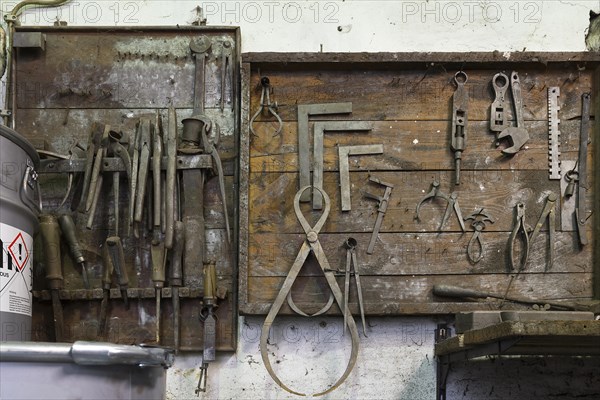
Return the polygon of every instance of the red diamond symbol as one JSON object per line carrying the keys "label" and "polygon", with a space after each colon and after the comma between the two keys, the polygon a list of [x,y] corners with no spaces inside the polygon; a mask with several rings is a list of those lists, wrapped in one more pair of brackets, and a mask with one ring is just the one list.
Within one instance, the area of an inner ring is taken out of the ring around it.
{"label": "red diamond symbol", "polygon": [[27,262],[29,258],[29,253],[25,242],[23,238],[22,233],[19,233],[9,246],[8,248],[15,263],[19,271],[22,271]]}

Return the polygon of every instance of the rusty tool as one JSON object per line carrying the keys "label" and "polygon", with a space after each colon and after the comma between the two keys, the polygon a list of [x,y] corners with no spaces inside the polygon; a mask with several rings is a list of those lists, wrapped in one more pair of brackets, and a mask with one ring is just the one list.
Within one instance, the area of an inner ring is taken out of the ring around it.
{"label": "rusty tool", "polygon": [[560,159],[561,152],[560,151],[560,135],[561,133],[559,129],[560,120],[558,117],[558,113],[560,109],[558,98],[560,95],[560,87],[548,87],[548,111],[549,133],[549,180],[560,180],[561,176]]}
{"label": "rusty tool", "polygon": [[64,342],[63,330],[64,326],[63,311],[60,299],[60,291],[63,287],[63,280],[60,247],[60,233],[59,226],[56,216],[49,214],[44,214],[40,216],[40,230],[42,237],[45,259],[46,277],[51,293],[56,342]]}
{"label": "rusty tool", "polygon": [[[528,259],[529,251],[529,235],[528,235],[525,223],[525,212],[526,212],[524,203],[519,202],[515,207],[515,221],[513,229],[509,237],[508,247],[509,255],[509,263],[510,271],[516,271],[521,272],[525,267]],[[518,269],[515,268],[514,259],[514,252],[515,242],[520,234],[523,246]]]}
{"label": "rusty tool", "polygon": [[208,263],[204,265],[203,274],[204,285],[203,308],[201,314],[201,319],[204,325],[204,338],[203,342],[204,346],[202,358],[202,363],[200,369],[200,376],[197,388],[195,392],[198,396],[200,392],[205,392],[208,376],[208,371],[209,363],[216,360],[216,321],[214,311],[217,305],[216,290],[216,271],[214,263]]}
{"label": "rusty tool", "polygon": [[[326,221],[330,211],[330,199],[322,189],[312,188],[321,192],[324,202],[324,208],[323,213],[315,225],[311,226],[302,213],[300,206],[302,192],[308,192],[309,186],[305,186],[296,193],[293,204],[296,216],[305,233],[306,237],[292,266],[286,277],[280,290],[268,313],[261,330],[260,345],[261,356],[266,369],[274,381],[283,389],[293,394],[304,395],[289,388],[277,377],[270,363],[267,345],[270,330],[278,313],[291,290],[294,283],[307,258],[312,252],[326,279],[330,289],[340,309],[344,311],[344,301],[343,294],[338,284],[319,240],[319,233]],[[351,335],[352,347],[348,364],[342,376],[329,388],[319,393],[314,394],[314,396],[324,395],[336,389],[348,377],[356,362],[358,353],[359,341],[359,334],[353,318],[347,318],[347,324]]]}
{"label": "rusty tool", "polygon": [[102,162],[107,153],[108,142],[109,140],[110,125],[105,125],[100,143],[100,146],[97,151],[90,180],[90,191],[87,196],[87,200],[86,209],[89,213],[86,228],[88,229],[92,229],[94,219],[103,183],[103,175],[101,172],[102,166]]}
{"label": "rusty tool", "polygon": [[[135,200],[135,204],[134,223],[139,224],[142,222],[144,207],[144,202],[146,195],[146,190],[148,174],[150,163],[150,159],[151,149],[153,145],[152,140],[152,135],[153,127],[150,120],[143,118],[140,121],[140,127],[139,150],[140,151],[139,160],[137,184]],[[135,235],[137,230],[133,230]]]}
{"label": "rusty tool", "polygon": [[[123,136],[122,132],[111,130],[109,134],[110,145],[109,152],[115,157],[119,157],[123,162],[125,169],[128,184],[132,178],[131,161],[128,151],[120,142],[122,140]],[[116,170],[113,174],[113,191],[114,203],[115,235],[119,235],[119,228],[120,214],[119,210],[120,190],[120,172]],[[126,225],[128,230],[130,228],[129,220]]]}
{"label": "rusty tool", "polygon": [[69,248],[73,260],[81,267],[83,283],[86,289],[90,289],[89,276],[85,260],[81,246],[77,238],[76,228],[72,217],[68,214],[64,214],[59,217],[58,220],[62,234]]}
{"label": "rusty tool", "polygon": [[460,71],[454,75],[454,81],[457,87],[453,95],[453,109],[452,120],[451,143],[451,149],[454,153],[455,165],[455,184],[460,185],[460,174],[462,155],[466,147],[467,137],[468,111],[468,101],[469,103],[468,93],[464,87],[468,80],[467,73]]}
{"label": "rusty tool", "polygon": [[350,180],[349,165],[349,156],[368,155],[375,155],[383,153],[383,144],[376,144],[374,145],[339,146],[338,149],[340,183],[341,201],[341,208],[342,212],[351,210]]}
{"label": "rusty tool", "polygon": [[439,190],[440,184],[437,180],[432,183],[432,188],[430,192],[423,197],[416,206],[415,220],[419,220],[420,209],[423,203],[429,199],[434,200],[437,198],[441,198],[447,202],[446,210],[439,228],[440,232],[449,219],[450,215],[453,210],[456,215],[463,233],[465,230],[464,220],[457,199],[458,195],[454,192],[448,195]]}
{"label": "rusty tool", "polygon": [[142,121],[140,120],[136,126],[133,142],[133,151],[131,161],[131,179],[129,183],[129,226],[130,228],[134,226],[135,217],[136,197],[138,190],[137,188],[138,184],[140,152],[140,145],[142,130]]}
{"label": "rusty tool", "polygon": [[274,137],[280,134],[283,126],[283,122],[278,114],[278,106],[276,102],[274,103],[271,102],[270,94],[272,89],[269,78],[265,76],[261,78],[261,85],[262,89],[261,94],[259,108],[256,112],[252,117],[249,124],[250,128],[250,132],[255,136],[257,136],[254,130],[253,125],[257,117],[262,114],[266,116],[270,114],[277,120],[278,124],[277,128],[272,136]]}
{"label": "rusty tool", "polygon": [[[324,122],[315,122],[313,128],[313,186],[321,189],[323,186],[323,174],[324,144],[323,144],[325,132],[341,132],[354,133],[367,132],[373,129],[373,124],[369,122],[357,121],[326,121]],[[322,209],[322,203],[320,194],[316,189],[313,193],[313,209],[318,210]]]}
{"label": "rusty tool", "polygon": [[183,275],[182,260],[185,241],[185,230],[184,223],[180,221],[175,221],[174,228],[174,244],[171,253],[171,258],[169,279],[169,283],[171,287],[172,295],[173,317],[173,324],[174,346],[175,351],[178,352],[179,348],[180,332],[180,309],[179,288],[183,286]]}
{"label": "rusty tool", "polygon": [[175,193],[177,168],[177,118],[175,108],[170,104],[168,111],[167,134],[166,145],[167,159],[165,193],[165,207],[166,211],[165,220],[165,249],[172,249],[174,237]]}
{"label": "rusty tool", "polygon": [[[320,115],[347,114],[352,112],[352,102],[334,103],[314,104],[298,105],[297,111],[298,117],[298,149],[299,179],[299,187],[311,186],[310,172],[311,162],[310,156],[309,119],[310,116]],[[307,191],[301,197],[301,202],[307,202],[311,201],[311,193]]]}
{"label": "rusty tool", "polygon": [[161,172],[162,150],[163,145],[162,140],[160,118],[157,112],[155,127],[152,138],[152,153],[153,209],[153,226],[151,247],[152,267],[152,279],[155,288],[156,302],[156,342],[160,345],[161,300],[165,279],[165,266],[166,262],[164,242],[160,238],[161,228],[161,186],[162,176]]}
{"label": "rusty tool", "polygon": [[554,248],[556,227],[555,216],[555,208],[557,199],[557,195],[551,192],[547,197],[545,206],[533,231],[529,236],[529,242],[532,243],[539,233],[546,219],[548,220],[549,248],[549,259],[545,269],[547,271],[552,268],[555,256]]}
{"label": "rusty tool", "polygon": [[508,139],[511,144],[512,145],[501,152],[508,155],[514,155],[522,148],[529,139],[529,134],[527,130],[524,126],[522,93],[521,89],[520,80],[517,72],[513,71],[510,78],[513,104],[516,120],[516,127],[509,127],[503,130],[497,137],[497,140]]}
{"label": "rusty tool", "polygon": [[[485,228],[487,222],[494,223],[494,221],[490,215],[485,212],[483,208],[478,211],[472,214],[465,218],[465,221],[471,220],[473,221],[471,225],[474,229],[474,233],[469,242],[467,248],[467,254],[469,261],[475,264],[479,262],[484,258],[485,250],[484,244],[481,238],[481,233]],[[479,249],[479,253],[476,257],[474,254],[474,247],[477,242]]]}
{"label": "rusty tool", "polygon": [[114,268],[114,273],[117,277],[117,281],[126,309],[129,309],[127,290],[129,282],[126,269],[125,268],[125,260],[123,246],[120,237],[116,236],[111,236],[106,239],[105,244],[106,247]]}
{"label": "rusty tool", "polygon": [[232,54],[232,43],[227,40],[222,43],[221,56],[221,90],[220,109],[222,113],[224,110],[226,101],[225,97],[226,97],[227,78],[230,77],[229,80],[233,87],[233,82],[232,75],[233,77]]}
{"label": "rusty tool", "polygon": [[502,296],[497,294],[448,285],[433,285],[433,294],[442,297],[448,297],[466,299],[474,298],[475,299],[479,298],[484,299],[491,298],[511,301],[509,302],[533,305],[547,304],[553,308],[565,310],[580,311],[591,311],[597,314],[600,310],[600,301],[592,301],[577,303],[571,303],[549,302],[545,300],[540,300]]}
{"label": "rusty tool", "polygon": [[98,147],[99,148],[102,137],[101,125],[94,123],[90,132],[86,153],[86,161],[84,171],[83,181],[81,195],[79,202],[78,210],[81,212],[87,211],[87,203],[88,197],[91,193],[90,190],[92,171],[95,164],[95,155]]}
{"label": "rusty tool", "polygon": [[346,263],[345,270],[344,293],[344,333],[345,335],[347,324],[347,319],[352,317],[350,314],[348,305],[349,299],[349,290],[351,274],[355,276],[355,280],[357,289],[359,308],[363,329],[363,333],[365,337],[368,337],[366,330],[366,326],[362,288],[356,254],[357,240],[351,237],[344,242],[344,246],[346,249]]}
{"label": "rusty tool", "polygon": [[364,192],[363,195],[367,198],[375,200],[378,202],[377,212],[378,212],[377,218],[375,223],[367,251],[367,254],[373,254],[375,244],[381,228],[384,217],[388,207],[388,205],[394,185],[380,180],[380,179],[370,176],[368,181],[385,187],[385,190],[382,196],[375,195],[368,192]]}
{"label": "rusty tool", "polygon": [[582,110],[578,162],[578,174],[577,185],[578,189],[577,196],[577,204],[575,212],[579,242],[582,247],[589,243],[585,226],[589,217],[586,205],[586,196],[588,188],[587,171],[587,165],[588,145],[590,141],[589,137],[590,117],[590,110],[591,96],[589,92],[582,95]]}
{"label": "rusty tool", "polygon": [[100,306],[98,337],[105,337],[107,324],[108,308],[110,297],[112,275],[114,271],[114,266],[108,251],[108,247],[105,242],[102,251],[102,257],[103,261],[102,268],[102,281],[103,297]]}
{"label": "rusty tool", "polygon": [[503,73],[497,73],[493,78],[491,83],[495,93],[495,99],[491,106],[490,115],[490,130],[493,132],[501,132],[508,127],[506,108],[506,92],[510,82],[508,77]]}

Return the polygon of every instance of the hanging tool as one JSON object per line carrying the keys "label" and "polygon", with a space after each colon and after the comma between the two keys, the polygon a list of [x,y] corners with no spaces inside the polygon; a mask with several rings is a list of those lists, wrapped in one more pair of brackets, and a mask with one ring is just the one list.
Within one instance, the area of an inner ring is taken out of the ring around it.
{"label": "hanging tool", "polygon": [[165,249],[171,249],[173,245],[174,235],[175,198],[175,193],[177,172],[177,120],[176,111],[171,103],[168,110],[167,133],[166,145],[167,159],[166,173],[165,196],[165,245]]}
{"label": "hanging tool", "polygon": [[369,176],[369,181],[371,182],[385,187],[385,190],[383,196],[379,196],[366,192],[363,193],[364,197],[378,201],[378,207],[377,209],[378,213],[371,237],[368,247],[367,252],[369,255],[373,254],[375,244],[381,228],[384,217],[388,207],[388,205],[394,185],[380,180],[380,179]]}
{"label": "hanging tool", "polygon": [[[327,220],[330,209],[330,199],[322,189],[313,188],[320,191],[323,197],[325,207],[323,213],[315,225],[311,227],[300,209],[301,195],[309,190],[311,186],[305,186],[296,193],[294,200],[294,212],[305,233],[306,237],[292,266],[276,298],[269,311],[261,330],[260,345],[261,356],[264,364],[269,374],[278,385],[290,393],[303,396],[304,394],[291,390],[277,377],[271,365],[268,354],[267,342],[269,337],[269,332],[277,315],[283,304],[308,256],[312,253],[319,265],[335,298],[337,304],[343,312],[347,313],[344,307],[344,300],[342,292],[336,280],[319,240],[318,234]],[[351,336],[352,348],[348,364],[342,376],[330,387],[324,391],[313,395],[318,396],[326,394],[336,389],[348,377],[356,362],[358,353],[359,339],[357,327],[353,318],[348,318],[347,323]]]}
{"label": "hanging tool", "polygon": [[561,176],[560,159],[561,152],[560,151],[560,135],[561,133],[559,129],[560,120],[558,117],[558,113],[560,109],[558,98],[560,95],[560,87],[548,87],[548,111],[549,133],[549,180],[560,180]]}
{"label": "hanging tool", "polygon": [[[179,349],[180,314],[179,288],[183,286],[183,275],[182,260],[185,241],[185,230],[184,223],[180,221],[176,221],[174,227],[174,245],[171,252],[171,257],[169,281],[172,293],[173,319],[174,348],[177,353]],[[164,271],[163,273],[163,280],[164,278]]]}
{"label": "hanging tool", "polygon": [[223,113],[225,106],[226,100],[225,98],[226,96],[227,78],[230,77],[229,81],[233,87],[233,83],[232,48],[232,43],[227,40],[222,43],[221,64],[221,90],[220,109]]}
{"label": "hanging tool", "polygon": [[[298,145],[299,183],[299,187],[311,186],[310,172],[311,168],[310,151],[309,125],[308,122],[310,116],[320,115],[347,114],[352,112],[352,102],[334,103],[316,104],[298,105],[297,111],[298,127]],[[301,202],[307,202],[311,201],[311,193],[309,191],[302,193]]]}
{"label": "hanging tool", "polygon": [[492,84],[495,94],[495,99],[491,106],[490,115],[490,131],[498,133],[509,127],[508,126],[506,108],[506,92],[510,82],[508,77],[503,73],[497,73],[492,80]]}
{"label": "hanging tool", "polygon": [[349,156],[368,155],[375,155],[383,153],[383,144],[377,144],[373,145],[338,146],[339,166],[341,201],[341,208],[342,212],[351,210],[350,180],[349,171]]}
{"label": "hanging tool", "polygon": [[210,132],[214,130],[215,137],[218,137],[218,126],[214,126],[211,120],[205,113],[205,105],[204,101],[205,93],[205,64],[208,50],[212,47],[211,39],[205,35],[191,40],[189,46],[195,61],[194,90],[194,107],[191,116],[183,120],[182,144],[178,150],[183,153],[190,154],[195,154],[200,153],[203,149],[201,142],[201,135],[202,131]]}
{"label": "hanging tool", "polygon": [[214,314],[214,310],[217,306],[216,291],[216,270],[214,264],[210,263],[204,265],[203,274],[204,287],[203,306],[201,317],[204,327],[204,333],[202,363],[200,369],[200,375],[197,388],[195,392],[197,396],[201,392],[205,392],[208,376],[208,371],[209,363],[216,360],[216,319]]}
{"label": "hanging tool", "polygon": [[283,122],[278,114],[278,106],[276,102],[274,103],[271,102],[270,94],[272,89],[269,78],[265,76],[261,78],[261,85],[262,89],[261,94],[259,108],[256,112],[252,117],[250,121],[250,131],[254,136],[258,136],[257,135],[254,130],[253,125],[257,117],[262,114],[262,115],[267,116],[270,114],[277,120],[278,124],[277,128],[272,136],[274,137],[280,134],[283,126]]}
{"label": "hanging tool", "polygon": [[79,202],[78,211],[82,212],[87,211],[87,201],[89,195],[93,195],[90,190],[91,186],[91,179],[93,167],[95,163],[95,155],[97,150],[100,146],[103,130],[101,124],[94,123],[90,132],[86,153],[86,159],[81,195]]}
{"label": "hanging tool", "polygon": [[129,282],[126,269],[125,268],[125,261],[124,252],[121,240],[118,236],[111,236],[106,239],[105,244],[106,247],[114,268],[114,273],[117,277],[117,281],[126,309],[129,309],[127,290]]}
{"label": "hanging tool", "polygon": [[51,292],[56,342],[64,342],[63,330],[64,326],[63,311],[60,299],[60,291],[63,287],[63,280],[60,247],[60,234],[59,225],[57,219],[54,215],[46,214],[40,215],[40,230],[42,237],[45,259],[46,278]]}
{"label": "hanging tool", "polygon": [[152,137],[152,175],[153,189],[153,226],[151,247],[152,267],[152,279],[155,288],[156,302],[156,343],[160,344],[161,301],[162,294],[162,290],[165,280],[165,267],[166,261],[164,244],[161,240],[161,203],[161,184],[162,176],[161,172],[162,150],[163,145],[162,140],[160,117],[157,111],[155,126]]}
{"label": "hanging tool", "polygon": [[546,265],[545,272],[552,268],[555,256],[554,248],[556,227],[555,216],[555,207],[557,199],[557,195],[551,192],[547,197],[545,206],[533,231],[529,236],[529,242],[532,243],[539,233],[546,219],[548,219],[549,248],[549,260]]}
{"label": "hanging tool", "polygon": [[[86,151],[86,149],[79,144],[79,141],[75,141],[72,145],[70,145],[68,150],[67,155],[60,154],[52,151],[38,149],[37,152],[41,157],[50,157],[62,160],[67,160],[71,161],[77,158],[77,154],[75,153],[75,149],[79,148],[78,149]],[[71,192],[73,186],[74,176],[74,172],[69,172],[68,175],[67,188],[63,197],[57,208],[58,209],[62,208],[68,199]]]}
{"label": "hanging tool", "polygon": [[225,223],[226,234],[228,243],[231,243],[231,235],[229,222],[228,213],[226,202],[226,197],[224,177],[224,173],[222,168],[222,164],[218,153],[212,140],[208,138],[205,130],[201,132],[203,141],[205,148],[205,152],[210,154],[214,162],[214,166],[217,170],[217,173],[222,204]]}
{"label": "hanging tool", "polygon": [[[313,128],[313,186],[321,189],[323,186],[323,170],[324,132],[367,132],[373,129],[373,124],[369,122],[355,121],[328,121],[324,122],[315,122]],[[322,209],[322,198],[318,191],[313,191],[313,209],[318,210]]]}
{"label": "hanging tool", "polygon": [[75,262],[81,266],[83,283],[86,289],[90,289],[89,276],[85,260],[81,246],[77,238],[76,227],[70,214],[64,214],[59,217],[58,220],[62,234],[69,248],[72,257]]}
{"label": "hanging tool", "polygon": [[516,127],[509,127],[503,130],[497,137],[498,141],[507,138],[512,145],[501,152],[508,155],[514,155],[522,148],[529,139],[529,134],[524,125],[523,110],[523,103],[520,80],[517,72],[513,71],[511,75],[511,88],[513,100],[513,104],[516,120]]}
{"label": "hanging tool", "polygon": [[454,153],[455,163],[455,184],[460,185],[460,174],[462,154],[466,148],[467,136],[468,112],[468,101],[469,103],[468,93],[464,87],[468,79],[467,73],[460,71],[454,75],[454,81],[457,87],[453,95],[453,103],[451,149]]}
{"label": "hanging tool", "polygon": [[[478,211],[472,214],[465,218],[465,221],[472,220],[471,226],[473,227],[474,233],[469,242],[467,248],[467,254],[469,261],[475,264],[482,260],[484,258],[485,250],[484,244],[481,238],[481,233],[485,228],[487,222],[494,223],[494,221],[490,215],[484,212],[483,208]],[[479,249],[479,254],[476,256],[474,256],[474,247],[477,242]]]}
{"label": "hanging tool", "polygon": [[[146,196],[146,190],[148,173],[150,162],[150,157],[152,145],[152,135],[153,127],[150,120],[146,118],[142,118],[140,121],[139,150],[139,159],[137,183],[135,199],[135,209],[134,218],[135,228],[142,222],[144,201]],[[134,228],[134,235],[137,237],[138,230]]]}
{"label": "hanging tool", "polygon": [[96,154],[90,180],[90,190],[87,196],[87,200],[86,211],[89,212],[86,228],[88,229],[92,229],[97,206],[101,192],[103,183],[103,175],[101,172],[103,159],[107,154],[107,150],[109,138],[110,125],[105,125],[99,147]]}
{"label": "hanging tool", "polygon": [[[128,183],[132,181],[131,160],[128,151],[120,142],[123,136],[122,132],[111,130],[109,133],[110,146],[109,144],[109,152],[114,157],[119,157],[122,161],[124,165]],[[120,172],[116,170],[113,174],[113,189],[114,205],[115,235],[119,235],[119,228],[120,214],[119,210],[120,196]],[[130,225],[128,220],[126,224],[128,231],[130,226]]]}
{"label": "hanging tool", "polygon": [[577,204],[575,212],[579,242],[582,247],[589,243],[585,226],[589,217],[586,206],[586,196],[588,188],[587,173],[587,167],[588,145],[590,141],[589,137],[590,121],[590,110],[591,96],[589,92],[582,95],[582,111],[579,150],[578,163],[578,182]]}
{"label": "hanging tool", "polygon": [[499,295],[492,293],[479,291],[471,289],[447,285],[433,285],[433,294],[442,297],[449,297],[465,299],[474,298],[474,299],[479,298],[485,299],[490,298],[505,300],[515,303],[534,305],[546,304],[556,309],[578,311],[591,311],[597,314],[600,309],[600,302],[596,301],[577,303],[570,303],[550,302],[543,300],[539,300],[523,298],[509,297]]}
{"label": "hanging tool", "polygon": [[[510,271],[517,271],[520,273],[525,267],[528,259],[529,251],[529,235],[528,235],[525,223],[525,205],[522,203],[517,203],[516,208],[514,227],[509,237],[508,249],[509,253],[509,263]],[[514,259],[514,249],[518,234],[520,235],[523,246],[518,269],[515,268]]]}
{"label": "hanging tool", "polygon": [[140,159],[140,147],[142,131],[142,120],[139,120],[136,126],[133,143],[133,151],[131,161],[131,179],[129,183],[129,221],[129,229],[134,226],[135,216],[136,197],[138,190],[138,183]]}
{"label": "hanging tool", "polygon": [[349,294],[350,278],[351,274],[355,276],[356,286],[357,286],[358,300],[361,319],[363,327],[363,333],[365,337],[368,337],[366,330],[366,326],[362,288],[356,254],[357,240],[351,237],[344,242],[344,246],[346,249],[346,263],[345,270],[344,293],[344,333],[345,335],[347,324],[347,319],[352,317],[349,312],[348,301],[349,303]]}
{"label": "hanging tool", "polygon": [[103,297],[100,305],[100,309],[98,333],[98,337],[104,338],[106,333],[107,320],[111,286],[112,275],[114,272],[114,265],[110,256],[106,242],[102,250],[102,283]]}
{"label": "hanging tool", "polygon": [[457,198],[458,194],[454,192],[449,195],[444,193],[439,190],[440,183],[437,181],[432,182],[432,187],[431,191],[422,198],[417,205],[415,219],[419,220],[420,208],[425,201],[430,199],[435,200],[436,198],[440,198],[444,199],[447,203],[446,210],[441,223],[438,229],[441,231],[443,227],[449,219],[451,213],[453,210],[458,219],[462,232],[465,232],[465,227],[464,222],[460,208]]}

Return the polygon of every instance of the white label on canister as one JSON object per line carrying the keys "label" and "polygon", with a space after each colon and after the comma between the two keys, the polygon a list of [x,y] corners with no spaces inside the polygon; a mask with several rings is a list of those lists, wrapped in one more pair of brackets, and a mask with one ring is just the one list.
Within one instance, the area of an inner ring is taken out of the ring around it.
{"label": "white label on canister", "polygon": [[22,314],[31,316],[32,312],[32,272],[33,238],[26,232],[4,223],[0,223],[1,262],[0,267],[0,311]]}

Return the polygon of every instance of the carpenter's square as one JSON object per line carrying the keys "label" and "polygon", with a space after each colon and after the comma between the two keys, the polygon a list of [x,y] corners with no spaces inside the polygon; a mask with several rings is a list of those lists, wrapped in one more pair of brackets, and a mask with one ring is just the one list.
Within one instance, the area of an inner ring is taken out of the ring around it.
{"label": "carpenter's square", "polygon": [[341,146],[338,147],[341,199],[341,211],[350,211],[351,209],[350,180],[349,171],[349,156],[368,155],[375,155],[383,153],[383,144],[377,144],[373,145]]}
{"label": "carpenter's square", "polygon": [[[308,122],[310,116],[320,115],[347,114],[352,112],[352,103],[347,102],[345,103],[336,103],[314,104],[298,105],[297,112],[298,125],[299,177],[299,188],[311,185],[310,178],[310,146]],[[305,191],[299,201],[306,202],[311,200],[310,191]]]}
{"label": "carpenter's square", "polygon": [[[313,147],[314,152],[313,157],[314,164],[313,169],[313,186],[319,189],[323,188],[323,167],[324,136],[325,132],[369,132],[373,127],[372,123],[359,121],[328,121],[326,122],[315,122],[313,129],[314,142]],[[318,210],[322,209],[322,197],[318,190],[313,190],[313,209]]]}

